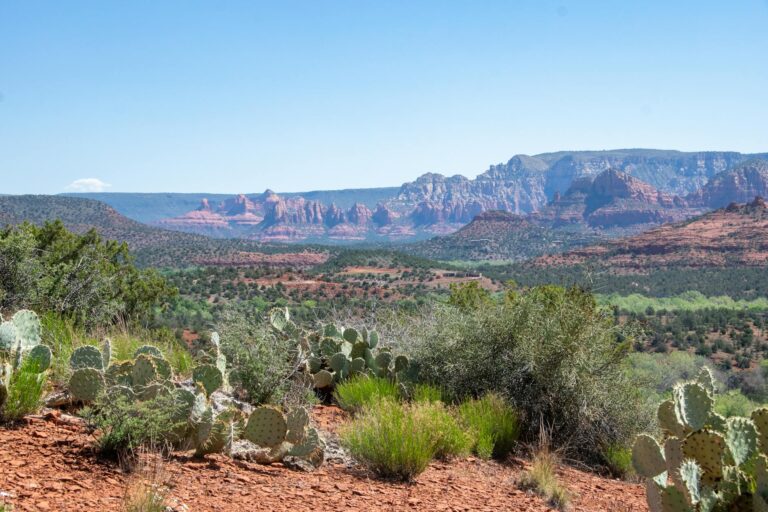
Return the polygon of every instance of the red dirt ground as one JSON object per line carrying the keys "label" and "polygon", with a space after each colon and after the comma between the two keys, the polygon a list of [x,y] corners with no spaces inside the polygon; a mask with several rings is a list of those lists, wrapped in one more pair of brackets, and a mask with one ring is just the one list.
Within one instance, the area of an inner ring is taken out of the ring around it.
{"label": "red dirt ground", "polygon": [[[170,475],[171,496],[176,510],[249,512],[274,510],[279,511],[352,510],[381,511],[515,511],[535,512],[551,510],[541,498],[519,490],[513,482],[526,464],[523,460],[502,464],[471,459],[449,462],[435,462],[411,484],[386,482],[373,478],[361,470],[338,465],[327,464],[314,473],[304,473],[288,469],[279,464],[268,466],[231,460],[223,456],[214,456],[202,461],[190,459],[186,454],[175,454],[165,465],[165,472]],[[16,506],[16,511],[45,511],[120,510],[126,486],[130,478],[116,463],[101,460],[92,452],[93,438],[79,426],[31,417],[18,428],[0,429],[0,491],[11,496],[5,500]],[[564,466],[558,476],[575,496],[573,512],[607,511],[612,512],[647,511],[642,486],[603,478]],[[320,407],[315,410],[316,421],[321,428],[334,423],[343,417],[336,408]]]}

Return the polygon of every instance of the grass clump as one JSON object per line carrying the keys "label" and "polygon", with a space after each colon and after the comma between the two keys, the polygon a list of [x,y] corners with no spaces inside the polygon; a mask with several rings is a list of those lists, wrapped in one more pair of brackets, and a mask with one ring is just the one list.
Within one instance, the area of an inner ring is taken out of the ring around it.
{"label": "grass clump", "polygon": [[501,459],[507,456],[513,449],[518,438],[520,429],[518,416],[515,410],[501,397],[494,393],[489,393],[478,399],[467,400],[459,406],[459,414],[463,422],[472,433],[474,437],[473,451],[481,458],[488,459],[492,457]]}
{"label": "grass clump", "polygon": [[385,378],[365,376],[360,376],[341,383],[336,386],[335,393],[336,400],[341,408],[348,411],[357,412],[379,400],[384,399],[389,399],[396,401],[399,397],[399,393],[398,386],[392,381]]}
{"label": "grass clump", "polygon": [[9,382],[7,399],[2,411],[2,418],[7,421],[16,421],[27,415],[38,411],[42,402],[42,397],[47,381],[47,376],[45,372],[40,372],[37,361],[31,358],[24,358],[19,368],[11,374]]}
{"label": "grass clump", "polygon": [[445,457],[467,453],[472,440],[464,433],[443,404],[418,403],[402,404],[390,399],[381,399],[366,406],[356,418],[341,429],[341,440],[355,458],[381,477],[410,480],[425,470],[431,460],[436,457]]}
{"label": "grass clump", "polygon": [[178,419],[177,406],[171,394],[160,394],[155,398],[144,401],[134,401],[123,396],[101,397],[90,407],[83,410],[82,414],[92,428],[101,432],[97,441],[98,451],[104,455],[130,458],[140,449],[149,448],[163,450],[177,440],[178,433],[184,429],[186,423]]}
{"label": "grass clump", "polygon": [[531,463],[531,467],[520,475],[517,482],[518,486],[523,490],[531,491],[546,499],[553,508],[564,511],[570,509],[571,497],[569,491],[558,481],[556,471],[559,460],[555,453],[546,448],[541,448],[535,454]]}
{"label": "grass clump", "polygon": [[138,466],[128,481],[123,499],[123,511],[128,512],[164,512],[170,508],[168,504],[168,497],[170,493],[169,476],[165,469],[162,457],[157,454],[149,454],[142,453],[137,454]]}
{"label": "grass clump", "polygon": [[430,384],[416,384],[411,391],[411,399],[415,402],[425,402],[430,403],[443,401],[443,394],[441,388]]}

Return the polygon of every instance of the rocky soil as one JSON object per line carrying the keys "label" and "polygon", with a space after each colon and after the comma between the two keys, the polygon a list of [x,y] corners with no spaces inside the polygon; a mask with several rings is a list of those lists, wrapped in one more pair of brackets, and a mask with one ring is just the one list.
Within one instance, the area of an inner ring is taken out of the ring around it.
{"label": "rocky soil", "polygon": [[[222,456],[211,456],[204,460],[194,460],[185,453],[176,453],[162,465],[170,491],[170,510],[248,512],[273,510],[312,511],[318,510],[425,511],[489,511],[510,510],[532,512],[551,510],[540,497],[518,490],[514,482],[527,463],[521,459],[503,464],[470,459],[448,462],[435,462],[411,484],[389,482],[376,479],[355,465],[333,458],[319,470],[309,473],[289,469],[280,464],[267,466],[235,460]],[[56,414],[31,418],[15,427],[0,429],[0,498],[22,511],[42,511],[121,510],[127,485],[137,476],[121,469],[117,463],[101,459],[93,452],[93,437],[80,425]],[[569,467],[559,469],[559,478],[574,495],[574,511],[647,511],[642,486],[604,478]],[[344,415],[335,407],[317,407],[313,415],[316,422],[330,437]]]}

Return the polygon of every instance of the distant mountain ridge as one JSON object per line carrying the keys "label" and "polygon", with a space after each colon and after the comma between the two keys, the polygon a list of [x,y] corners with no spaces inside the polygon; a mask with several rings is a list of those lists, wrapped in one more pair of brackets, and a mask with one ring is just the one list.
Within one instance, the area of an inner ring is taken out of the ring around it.
{"label": "distant mountain ridge", "polygon": [[[746,155],[735,152],[687,152],[641,149],[561,152],[536,155],[515,155],[507,163],[494,165],[475,178],[428,173],[398,187],[285,194],[277,194],[269,190],[262,193],[223,197],[219,195],[185,195],[182,201],[171,195],[169,201],[175,201],[174,214],[162,217],[125,211],[129,208],[125,195],[115,199],[109,194],[98,194],[99,198],[132,216],[165,228],[222,237],[242,237],[263,241],[337,243],[363,241],[373,242],[412,241],[455,232],[483,212],[497,210],[530,216],[540,224],[575,224],[585,229],[643,228],[688,217],[718,206],[724,201],[741,200],[762,188],[746,179],[722,183],[717,190],[703,191],[713,178],[749,162],[768,160],[768,153]],[[191,196],[196,196],[197,205],[190,207]],[[186,209],[179,212],[182,202]]]}

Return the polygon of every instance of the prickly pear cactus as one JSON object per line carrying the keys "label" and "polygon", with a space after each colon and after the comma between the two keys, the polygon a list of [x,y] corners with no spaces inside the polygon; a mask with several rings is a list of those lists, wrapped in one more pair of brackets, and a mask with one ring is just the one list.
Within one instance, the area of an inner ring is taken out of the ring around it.
{"label": "prickly pear cactus", "polygon": [[712,411],[716,387],[710,371],[704,368],[696,380],[675,385],[673,399],[660,404],[658,413],[659,423],[664,435],[662,447],[651,436],[643,435],[638,437],[633,448],[633,463],[638,474],[647,478],[647,500],[651,512],[708,512],[732,510],[755,511],[768,511],[768,473],[766,469],[766,442],[768,438],[768,409],[758,409],[748,418],[734,417],[726,419]]}
{"label": "prickly pear cactus", "polygon": [[45,345],[37,345],[26,355],[27,359],[34,361],[39,372],[43,372],[50,368],[52,357],[51,349]]}
{"label": "prickly pear cactus", "polygon": [[111,339],[105,338],[102,344],[101,350],[102,360],[102,368],[106,369],[109,367],[112,355],[112,350]]}
{"label": "prickly pear cactus", "polygon": [[85,367],[75,370],[69,380],[69,392],[75,400],[82,402],[92,402],[105,390],[105,383],[103,373],[97,369]]}
{"label": "prickly pear cactus", "polygon": [[214,365],[199,365],[193,369],[193,381],[202,385],[208,397],[223,385],[223,376],[221,371]]}
{"label": "prickly pear cactus", "polygon": [[11,320],[16,329],[17,340],[21,351],[26,351],[30,350],[41,342],[42,331],[38,315],[34,311],[28,310],[21,310],[14,314]]}
{"label": "prickly pear cactus", "polygon": [[0,351],[8,351],[15,350],[17,345],[17,333],[15,325],[10,321],[5,321],[0,324]]}
{"label": "prickly pear cactus", "polygon": [[138,358],[139,356],[143,354],[159,358],[163,358],[163,354],[157,347],[150,345],[143,345],[134,352],[134,358]]}
{"label": "prickly pear cactus", "polygon": [[267,447],[273,447],[277,446],[285,441],[288,428],[286,419],[281,411],[275,407],[267,406],[262,406],[255,409],[250,416],[243,432],[243,437],[248,440],[260,446]]}
{"label": "prickly pear cactus", "polygon": [[157,368],[154,362],[154,357],[148,354],[142,353],[135,360],[132,368],[131,379],[134,387],[141,387],[146,386],[158,380],[158,373]]}
{"label": "prickly pear cactus", "polygon": [[81,346],[74,350],[70,358],[70,367],[74,370],[86,368],[91,368],[99,371],[103,371],[103,359],[102,354],[98,348],[91,346]]}

